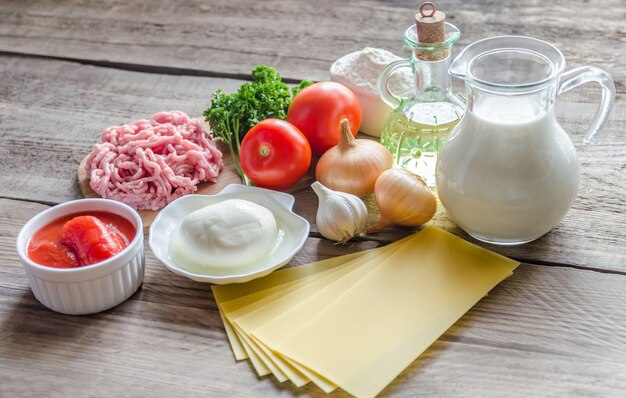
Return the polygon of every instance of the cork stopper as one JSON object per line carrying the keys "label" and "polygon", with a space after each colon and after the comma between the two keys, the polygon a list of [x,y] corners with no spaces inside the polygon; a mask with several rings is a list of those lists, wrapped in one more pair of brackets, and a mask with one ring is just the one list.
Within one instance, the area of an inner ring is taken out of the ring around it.
{"label": "cork stopper", "polygon": [[[446,38],[445,25],[445,14],[437,9],[434,3],[430,2],[424,2],[420,7],[418,12],[415,16],[418,42],[421,44],[432,44],[445,42]],[[446,58],[450,53],[449,49],[444,48],[439,50],[429,52],[425,50],[416,50],[416,56],[420,59],[428,61],[436,61]]]}
{"label": "cork stopper", "polygon": [[439,43],[445,41],[445,13],[437,10],[435,4],[431,2],[425,2],[420,6],[419,11],[415,16],[418,39],[419,42],[428,44],[433,43]]}

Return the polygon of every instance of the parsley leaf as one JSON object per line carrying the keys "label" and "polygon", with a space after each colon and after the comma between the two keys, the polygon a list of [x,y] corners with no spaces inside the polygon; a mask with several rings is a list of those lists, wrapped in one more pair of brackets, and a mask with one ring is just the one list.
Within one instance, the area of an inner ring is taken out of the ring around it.
{"label": "parsley leaf", "polygon": [[231,94],[225,94],[220,88],[211,95],[211,104],[203,113],[205,120],[209,122],[213,136],[222,138],[228,145],[230,153],[238,173],[246,184],[250,184],[240,166],[238,156],[241,142],[246,133],[254,126],[261,121],[270,118],[286,119],[289,106],[293,98],[304,88],[314,83],[306,79],[291,89],[283,82],[280,75],[275,69],[262,65],[258,65],[252,70],[252,82],[242,84],[236,92]]}

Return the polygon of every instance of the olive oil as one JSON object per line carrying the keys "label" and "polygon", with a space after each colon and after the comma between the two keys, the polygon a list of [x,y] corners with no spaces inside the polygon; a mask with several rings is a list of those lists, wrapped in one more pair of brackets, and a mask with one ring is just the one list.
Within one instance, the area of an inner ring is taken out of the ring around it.
{"label": "olive oil", "polygon": [[[430,187],[436,186],[435,172],[438,154],[452,131],[462,118],[466,102],[453,90],[448,72],[451,60],[451,48],[460,36],[458,28],[441,20],[436,24],[420,12],[423,18],[416,16],[416,25],[411,26],[405,31],[404,40],[412,50],[410,59],[393,62],[386,67],[379,76],[378,87],[381,98],[394,110],[389,117],[381,133],[380,141],[393,155],[396,167],[403,168],[424,178]],[[395,92],[394,78],[400,68],[410,68],[413,73],[413,89],[409,94]],[[425,30],[433,34],[433,29],[437,31],[440,42],[431,42],[432,36],[419,37]],[[442,18],[446,16],[437,11]]]}
{"label": "olive oil", "polygon": [[450,133],[459,122],[463,114],[463,109],[454,103],[445,101],[439,102],[411,102],[403,102],[390,116],[382,132],[380,141],[393,155],[395,165],[410,171],[423,177],[431,187],[435,186],[435,171],[438,154]]}

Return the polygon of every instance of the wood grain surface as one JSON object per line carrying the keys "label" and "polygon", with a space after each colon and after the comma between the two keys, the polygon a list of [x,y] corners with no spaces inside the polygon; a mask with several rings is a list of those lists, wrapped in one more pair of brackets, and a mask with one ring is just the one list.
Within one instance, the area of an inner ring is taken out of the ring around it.
{"label": "wood grain surface", "polygon": [[[27,199],[52,204],[82,197],[75,176],[77,166],[88,153],[106,127],[150,116],[158,111],[178,109],[192,115],[200,115],[208,104],[211,91],[220,88],[231,91],[241,84],[240,80],[185,76],[181,77],[124,71],[67,62],[0,55],[0,74],[5,82],[5,90],[0,93],[0,108],[4,103],[4,111],[0,111],[0,122],[5,128],[0,150],[4,154],[0,160],[0,197]],[[484,246],[523,261],[559,263],[626,272],[626,250],[614,250],[619,247],[626,247],[626,235],[620,225],[626,225],[626,181],[623,177],[626,166],[626,143],[623,132],[626,128],[626,103],[618,102],[607,126],[594,145],[582,145],[582,138],[597,105],[583,102],[563,101],[558,104],[557,115],[563,127],[571,134],[576,146],[581,166],[581,188],[572,210],[555,230],[533,243],[519,247]],[[297,193],[296,209],[314,224],[317,199],[311,189]],[[469,239],[467,235],[449,219],[443,207],[439,205],[439,212],[431,223]],[[378,234],[365,238],[388,242],[411,233],[411,229],[390,228]],[[295,190],[308,186],[304,180]],[[372,220],[377,216],[374,210]]]}
{"label": "wood grain surface", "polygon": [[[0,397],[50,396],[55,397],[131,396],[212,397],[325,396],[312,385],[299,389],[269,377],[258,378],[248,363],[234,361],[208,284],[194,282],[169,272],[146,250],[146,276],[142,288],[124,304],[103,313],[87,316],[65,316],[48,311],[33,297],[15,251],[15,236],[26,221],[47,207],[82,196],[76,177],[76,168],[106,127],[174,109],[199,117],[215,88],[234,91],[260,62],[276,67],[290,80],[328,78],[328,67],[337,57],[366,46],[382,47],[407,56],[400,34],[413,20],[415,4],[397,0],[302,1],[298,0],[166,1],[20,1],[0,0]],[[577,147],[582,174],[580,191],[571,211],[556,229],[531,244],[515,247],[484,246],[524,262],[516,271],[465,315],[383,392],[382,396],[491,397],[623,397],[626,390],[626,178],[626,69],[622,66],[626,53],[626,3],[621,0],[539,2],[450,0],[440,5],[463,33],[455,52],[472,41],[499,34],[529,34],[552,42],[564,52],[570,67],[592,64],[607,69],[615,78],[618,95],[609,123],[594,145],[582,145],[582,138],[596,108],[599,90],[590,84],[563,95],[557,103],[556,116]],[[377,235],[365,235],[343,247],[322,239],[314,222],[317,200],[306,182],[297,187],[295,211],[311,221],[311,235],[290,266],[383,245],[415,231],[407,228],[389,228]],[[472,241],[440,208],[432,223]],[[376,205],[369,198],[370,222],[377,217]],[[339,391],[330,396],[348,396]]]}
{"label": "wood grain surface", "polygon": [[[195,282],[171,273],[148,253],[144,286],[126,303],[100,314],[78,317],[55,314],[40,305],[30,291],[13,247],[15,236],[24,222],[48,206],[11,200],[0,200],[0,270],[0,307],[2,344],[0,350],[0,390],[3,396],[45,395],[52,389],[57,396],[123,395],[142,396],[158,392],[158,396],[217,396],[228,393],[238,396],[266,396],[283,395],[324,396],[321,391],[311,385],[301,389],[275,382],[271,377],[257,378],[247,362],[236,363],[232,357],[209,285]],[[626,276],[568,268],[522,264],[509,279],[505,280],[458,322],[386,389],[383,395],[394,396],[496,396],[562,395],[609,396],[626,388],[626,378],[619,377],[626,369]],[[359,242],[340,249],[326,240],[311,238],[293,264],[374,247],[376,242]],[[330,396],[347,396],[339,392]],[[32,384],[33,377],[41,381]]]}
{"label": "wood grain surface", "polygon": [[[206,74],[239,77],[249,74],[254,65],[261,63],[276,67],[288,78],[326,80],[330,64],[340,56],[367,46],[385,48],[407,57],[409,53],[402,41],[402,32],[413,23],[417,3],[404,1],[322,0],[308,2],[299,0],[265,1],[240,0],[236,1],[152,0],[127,1],[117,0],[104,3],[96,0],[59,2],[54,0],[40,1],[12,1],[0,8],[0,50],[82,60],[116,63],[123,67],[164,72]],[[530,1],[448,0],[438,6],[447,13],[447,20],[460,28],[462,34],[457,46],[462,47],[476,40],[490,36],[510,34],[534,36],[551,42],[563,51],[571,67],[592,64],[605,68],[614,76],[622,96],[626,70],[621,64],[626,55],[622,39],[626,33],[626,5],[623,0],[581,0],[549,2],[534,0]]]}

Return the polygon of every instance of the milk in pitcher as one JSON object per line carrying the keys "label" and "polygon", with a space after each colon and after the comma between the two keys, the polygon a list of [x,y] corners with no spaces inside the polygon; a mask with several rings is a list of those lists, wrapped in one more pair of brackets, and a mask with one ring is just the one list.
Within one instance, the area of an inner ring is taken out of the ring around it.
{"label": "milk in pitcher", "polygon": [[574,146],[554,116],[554,105],[559,95],[586,82],[600,83],[602,91],[598,112],[584,138],[585,143],[590,142],[606,123],[615,95],[614,83],[606,72],[591,66],[579,67],[566,72],[564,55],[554,46],[542,40],[520,36],[500,36],[481,40],[467,46],[452,63],[449,74],[465,81],[466,95],[466,112],[440,151],[436,172],[436,182],[439,198],[450,215],[464,230],[477,239],[500,245],[522,244],[538,238],[554,228],[566,214],[578,193],[579,167]]}
{"label": "milk in pitcher", "polygon": [[[490,242],[517,244],[535,239],[552,229],[568,211],[577,192],[579,177],[578,163],[573,144],[559,124],[555,122],[553,113],[547,111],[533,98],[516,98],[509,100],[498,97],[482,97],[452,133],[442,151],[438,168],[437,189],[442,202],[454,220],[464,229],[476,238]],[[458,134],[464,128],[464,134]]]}

